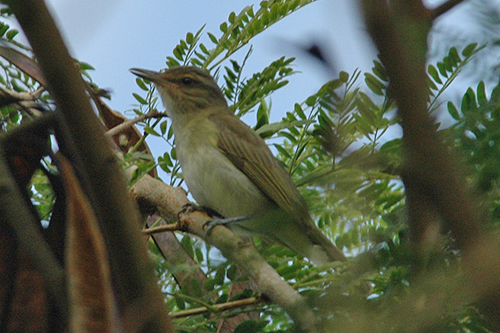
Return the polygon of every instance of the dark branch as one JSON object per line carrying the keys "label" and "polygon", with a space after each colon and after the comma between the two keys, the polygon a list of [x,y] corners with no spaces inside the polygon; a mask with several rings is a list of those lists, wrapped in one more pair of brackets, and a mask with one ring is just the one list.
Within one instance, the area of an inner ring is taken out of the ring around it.
{"label": "dark branch", "polygon": [[452,9],[453,8],[457,5],[463,2],[463,0],[449,0],[432,10],[431,11],[431,16],[432,20],[433,20]]}

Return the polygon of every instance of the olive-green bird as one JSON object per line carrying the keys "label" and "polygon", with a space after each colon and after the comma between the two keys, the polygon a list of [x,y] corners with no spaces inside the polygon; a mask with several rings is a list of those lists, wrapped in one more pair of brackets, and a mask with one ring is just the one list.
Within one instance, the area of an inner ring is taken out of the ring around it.
{"label": "olive-green bird", "polygon": [[226,218],[247,217],[243,221],[226,224],[230,229],[242,235],[262,237],[279,243],[310,259],[316,265],[338,260],[345,261],[345,255],[319,230],[310,217],[307,205],[291,178],[259,135],[233,114],[215,80],[206,72],[199,68],[182,66],[169,69],[162,73],[140,69],[131,69],[131,72],[154,83],[159,91],[172,123],[177,154],[187,186],[198,204],[215,211]]}

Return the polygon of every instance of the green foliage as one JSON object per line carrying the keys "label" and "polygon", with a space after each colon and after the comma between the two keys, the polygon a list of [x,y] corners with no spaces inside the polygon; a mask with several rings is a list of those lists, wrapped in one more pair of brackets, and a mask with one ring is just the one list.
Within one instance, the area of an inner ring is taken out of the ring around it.
{"label": "green foliage", "polygon": [[[210,48],[201,42],[203,28],[195,33],[188,33],[167,59],[167,67],[183,64],[196,65],[209,70],[223,83],[223,91],[231,107],[239,117],[254,111],[255,117],[255,130],[266,140],[272,139],[276,155],[292,176],[310,206],[311,213],[319,227],[344,251],[354,256],[360,254],[357,260],[316,268],[287,248],[256,241],[259,251],[284,279],[309,298],[328,327],[342,332],[353,326],[350,317],[359,309],[365,309],[366,320],[377,323],[372,329],[376,331],[401,330],[391,324],[394,309],[405,307],[412,284],[410,270],[412,259],[409,248],[404,191],[401,176],[403,161],[399,122],[394,101],[388,89],[389,82],[385,69],[379,60],[374,60],[371,72],[365,73],[356,70],[352,73],[340,72],[339,77],[324,84],[318,92],[299,102],[276,123],[268,121],[273,110],[269,97],[294,77],[293,58],[279,58],[259,72],[246,76],[245,66],[252,54],[251,46],[240,62],[232,56],[256,35],[307,2],[272,1],[262,3],[256,13],[251,6],[244,8],[239,14],[231,13],[227,22],[221,24],[219,37],[209,31]],[[467,90],[459,109],[452,101],[445,103],[450,115],[456,122],[449,128],[435,128],[445,135],[454,135],[450,140],[463,151],[471,168],[470,176],[484,191],[488,191],[491,216],[500,217],[497,183],[500,168],[497,148],[499,84],[488,99],[484,84],[480,83],[476,89]],[[167,298],[172,311],[227,301],[228,287],[235,277],[230,263],[211,260],[215,255],[209,247],[203,255],[195,255],[202,247],[199,241],[187,241],[191,237],[185,236],[182,243],[206,270],[208,279],[203,287],[205,292],[189,292],[189,299],[165,276],[163,280],[173,292]],[[459,51],[453,46],[442,60],[428,66],[429,114],[441,109],[443,94],[464,68],[484,47],[472,44]],[[263,331],[274,332],[290,329],[293,325],[280,308],[272,304],[259,304],[252,311],[259,311],[266,322],[245,321],[236,330],[252,332]],[[442,321],[442,331],[465,331],[470,327],[485,327],[481,317],[473,307],[460,306],[445,315]],[[456,277],[459,258],[451,248],[449,239],[443,238],[443,248],[435,252],[427,264],[447,276]],[[206,315],[176,321],[181,331],[214,331],[215,319],[224,316],[215,312],[208,321]],[[172,177],[181,179],[173,150],[158,159],[165,171],[174,170]],[[373,288],[369,300],[359,287],[363,281],[371,281]],[[160,133],[173,146],[171,129],[163,122]],[[148,99],[135,97],[142,107],[151,108],[157,102],[145,104]],[[234,310],[227,315],[237,314],[240,310]],[[458,300],[449,300],[453,304],[459,304]],[[152,128],[145,131],[152,134]]]}
{"label": "green foliage", "polygon": [[258,9],[254,12],[254,6],[247,6],[238,14],[231,12],[228,18],[227,22],[223,22],[220,26],[220,38],[214,34],[209,32],[207,34],[212,45],[210,48],[199,42],[203,28],[194,34],[188,33],[185,39],[180,41],[173,51],[174,57],[167,57],[167,67],[177,66],[181,63],[186,65],[189,64],[212,70],[216,69],[219,65],[233,54],[244,46],[253,38],[264,30],[295,11],[312,2],[312,0],[272,0],[261,2]]}
{"label": "green foliage", "polygon": [[481,201],[486,204],[486,209],[489,213],[490,222],[496,225],[500,224],[500,214],[498,182],[500,175],[500,156],[499,152],[500,126],[500,82],[495,86],[488,98],[484,82],[480,81],[475,89],[469,87],[463,95],[459,111],[452,102],[448,102],[448,112],[456,121],[451,130],[456,138],[455,143],[462,153],[469,167],[469,176],[473,185],[486,199]]}
{"label": "green foliage", "polygon": [[[287,248],[256,239],[256,246],[269,263],[290,285],[307,297],[325,326],[339,332],[357,328],[354,319],[361,313],[366,322],[373,323],[369,331],[404,331],[394,317],[395,310],[407,308],[412,295],[411,253],[408,235],[404,193],[401,177],[403,162],[399,120],[395,112],[396,106],[390,95],[386,71],[378,59],[370,72],[340,72],[338,77],[326,83],[314,94],[294,105],[278,122],[270,123],[273,107],[269,97],[294,78],[293,58],[280,57],[258,72],[247,74],[245,66],[252,54],[251,46],[240,61],[232,57],[258,34],[311,1],[263,1],[255,11],[252,5],[244,8],[239,14],[231,13],[217,33],[203,33],[204,27],[194,33],[187,33],[166,60],[166,66],[196,65],[211,71],[223,85],[223,91],[238,117],[254,113],[255,130],[274,147],[275,154],[292,176],[308,203],[315,222],[346,253],[357,258],[346,262],[317,267]],[[500,175],[500,82],[490,94],[483,81],[468,89],[459,103],[442,100],[443,94],[464,68],[484,47],[471,43],[460,51],[452,47],[443,59],[428,65],[429,113],[447,110],[454,123],[448,128],[436,128],[446,142],[459,149],[467,166],[467,178],[483,197],[482,204],[488,212],[489,227],[494,228],[500,221],[500,192],[498,184]],[[189,235],[181,235],[181,245],[197,264],[173,266],[160,252],[153,242],[149,242],[150,258],[154,263],[167,306],[172,313],[205,305],[211,314],[184,317],[174,320],[179,332],[216,332],[219,319],[247,312],[260,314],[260,319],[241,322],[234,332],[276,332],[294,330],[294,325],[279,305],[263,302],[249,307],[217,312],[212,305],[253,296],[255,291],[248,290],[230,296],[230,283],[247,280],[211,246]],[[133,182],[156,165],[162,169],[171,185],[180,185],[183,180],[176,154],[172,129],[164,118],[149,118],[142,122],[144,138],[155,137],[164,139],[166,149],[161,156],[152,157],[133,149],[123,156],[123,166],[138,166]],[[453,297],[434,330],[441,332],[487,332],[482,314],[473,306]],[[434,249],[425,265],[438,277],[445,276],[449,287],[458,280],[460,260],[451,240],[443,235],[440,249]],[[17,92],[32,92],[40,87],[36,82],[9,63],[1,61],[0,83],[2,88]],[[43,219],[50,217],[54,197],[45,174],[36,173],[31,184],[32,199]],[[154,86],[141,79],[135,79],[140,92],[132,94],[137,101],[132,115],[141,115],[159,108]],[[30,119],[31,115],[15,106],[0,108],[1,130],[6,131]],[[0,22],[0,37],[3,42],[14,44],[17,31]],[[47,109],[54,109],[50,96],[45,92],[36,100]],[[92,85],[90,64],[79,63],[82,74]],[[422,294],[440,296],[437,284],[430,283]],[[368,280],[374,288],[368,296],[359,285]],[[203,282],[191,278],[200,267],[206,278]],[[185,281],[174,280],[179,272],[184,273]]]}
{"label": "green foliage", "polygon": [[[204,26],[195,33],[188,32],[173,49],[173,56],[167,56],[166,65],[170,67],[182,65],[194,65],[207,69],[216,77],[221,71],[221,64],[226,60],[230,62],[231,66],[224,66],[225,73],[224,78],[226,84],[223,88],[224,95],[232,102],[231,108],[240,116],[253,111],[257,108],[257,124],[256,129],[261,128],[260,134],[264,137],[270,137],[280,129],[285,127],[295,126],[295,124],[269,124],[269,110],[265,99],[275,91],[285,86],[288,82],[286,78],[295,73],[291,67],[294,59],[282,57],[273,62],[259,73],[254,73],[249,79],[243,76],[244,67],[251,52],[251,47],[240,65],[236,59],[229,59],[232,55],[246,45],[254,37],[275,23],[302,7],[312,2],[312,0],[276,1],[262,1],[255,12],[253,6],[247,6],[238,14],[233,12],[229,15],[228,20],[220,25],[221,36],[217,38],[214,33],[206,32],[211,44],[208,48],[202,41]],[[182,182],[182,176],[173,149],[167,157],[163,156],[158,162],[161,168],[169,173],[169,183],[176,186]],[[154,96],[154,87],[150,88],[145,98],[136,93],[132,94],[139,104],[133,111],[138,115],[146,113],[157,107],[157,101]],[[165,124],[160,133],[153,129],[158,125],[159,121],[146,120],[145,135],[152,135],[164,137],[170,146],[174,146],[171,129]],[[135,80],[141,90],[145,90],[146,84],[142,79]]]}
{"label": "green foliage", "polygon": [[448,55],[441,61],[437,62],[436,66],[430,64],[428,67],[428,72],[429,78],[428,83],[430,90],[430,97],[429,112],[435,111],[438,107],[437,103],[441,95],[450,85],[455,79],[461,71],[471,60],[475,55],[486,47],[486,44],[478,47],[477,43],[473,43],[466,46],[461,53],[463,58],[460,57],[456,48],[454,47],[450,48]]}

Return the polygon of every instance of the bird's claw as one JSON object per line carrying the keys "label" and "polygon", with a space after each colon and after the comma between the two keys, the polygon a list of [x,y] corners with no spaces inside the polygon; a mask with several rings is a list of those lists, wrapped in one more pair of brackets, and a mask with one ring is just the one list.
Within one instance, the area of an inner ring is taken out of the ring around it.
{"label": "bird's claw", "polygon": [[231,224],[246,220],[249,218],[247,217],[236,217],[232,218],[216,218],[212,220],[205,222],[203,226],[206,230],[207,236],[210,236],[213,229],[215,227],[220,225],[228,227]]}

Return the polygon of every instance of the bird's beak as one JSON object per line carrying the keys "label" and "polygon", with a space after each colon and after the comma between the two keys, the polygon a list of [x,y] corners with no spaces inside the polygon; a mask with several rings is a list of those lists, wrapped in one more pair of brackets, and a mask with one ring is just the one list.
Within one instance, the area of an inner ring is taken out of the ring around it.
{"label": "bird's beak", "polygon": [[142,78],[150,81],[154,83],[157,83],[162,80],[161,73],[144,69],[135,68],[131,68],[130,71],[134,74]]}

